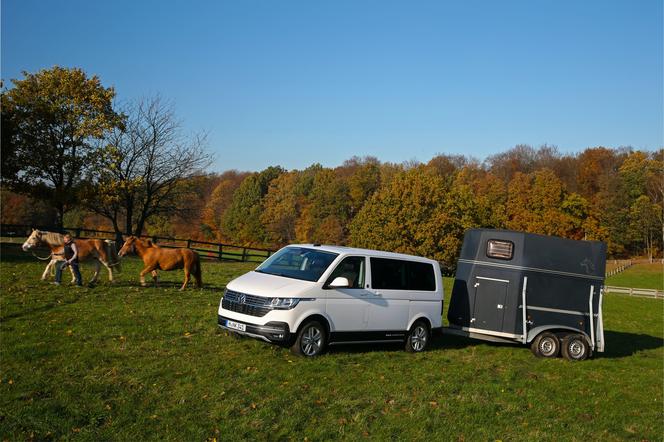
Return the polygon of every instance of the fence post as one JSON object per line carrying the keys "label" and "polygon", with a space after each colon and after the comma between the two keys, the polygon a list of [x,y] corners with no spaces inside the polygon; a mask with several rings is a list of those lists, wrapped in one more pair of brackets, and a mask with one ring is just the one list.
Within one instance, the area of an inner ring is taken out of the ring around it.
{"label": "fence post", "polygon": [[243,247],[242,260],[242,262],[246,262],[247,258],[247,251],[246,247]]}
{"label": "fence post", "polygon": [[221,244],[219,244],[218,249],[218,259],[221,260],[222,260],[223,254],[223,245]]}
{"label": "fence post", "polygon": [[191,243],[192,243],[191,239],[187,239],[187,248],[191,248]]}
{"label": "fence post", "polygon": [[157,242],[157,237],[155,236],[152,237],[152,241],[155,245]]}
{"label": "fence post", "polygon": [[77,228],[75,232],[76,232],[75,235],[77,237],[81,237],[81,229],[79,228]]}

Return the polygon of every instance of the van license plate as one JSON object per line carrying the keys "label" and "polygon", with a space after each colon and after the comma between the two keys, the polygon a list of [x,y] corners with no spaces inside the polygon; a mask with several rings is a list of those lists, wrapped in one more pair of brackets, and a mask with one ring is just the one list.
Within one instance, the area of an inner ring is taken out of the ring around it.
{"label": "van license plate", "polygon": [[241,331],[246,331],[246,325],[244,324],[238,323],[233,321],[227,320],[226,322],[226,326],[229,328]]}

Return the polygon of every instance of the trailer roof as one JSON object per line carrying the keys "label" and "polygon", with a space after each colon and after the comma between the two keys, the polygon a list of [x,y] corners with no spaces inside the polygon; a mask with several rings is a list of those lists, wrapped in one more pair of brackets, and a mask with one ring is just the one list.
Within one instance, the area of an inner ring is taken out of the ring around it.
{"label": "trailer roof", "polygon": [[[606,255],[606,244],[598,241],[581,241],[557,237],[517,231],[492,229],[470,229],[466,233],[460,257],[461,260],[482,263],[491,263],[496,266],[553,271],[573,275],[604,279],[605,275]],[[513,243],[513,255],[511,259],[500,259],[487,256],[487,244],[489,240],[507,241]]]}

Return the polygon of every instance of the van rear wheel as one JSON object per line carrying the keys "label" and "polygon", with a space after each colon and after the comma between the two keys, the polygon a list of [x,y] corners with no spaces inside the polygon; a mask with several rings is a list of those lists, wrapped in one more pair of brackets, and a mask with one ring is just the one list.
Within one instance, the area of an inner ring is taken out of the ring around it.
{"label": "van rear wheel", "polygon": [[407,336],[405,344],[405,350],[408,352],[420,352],[424,351],[427,347],[429,341],[430,335],[429,329],[427,325],[422,321],[418,321],[413,324]]}
{"label": "van rear wheel", "polygon": [[324,350],[327,343],[327,336],[325,327],[317,321],[310,321],[300,327],[296,339],[291,348],[292,352],[299,355],[309,357],[314,357],[320,355]]}
{"label": "van rear wheel", "polygon": [[546,358],[554,358],[558,356],[560,349],[560,342],[558,338],[554,333],[548,332],[543,332],[534,339],[531,345],[531,350],[535,356]]}

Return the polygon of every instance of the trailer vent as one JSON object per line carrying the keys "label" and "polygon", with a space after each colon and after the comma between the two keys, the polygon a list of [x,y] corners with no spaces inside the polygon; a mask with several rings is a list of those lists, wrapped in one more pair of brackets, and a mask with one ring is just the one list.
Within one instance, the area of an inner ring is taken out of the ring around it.
{"label": "trailer vent", "polygon": [[510,241],[496,240],[493,239],[488,241],[487,246],[487,251],[486,253],[489,258],[492,258],[508,260],[512,259],[513,253],[514,244]]}

